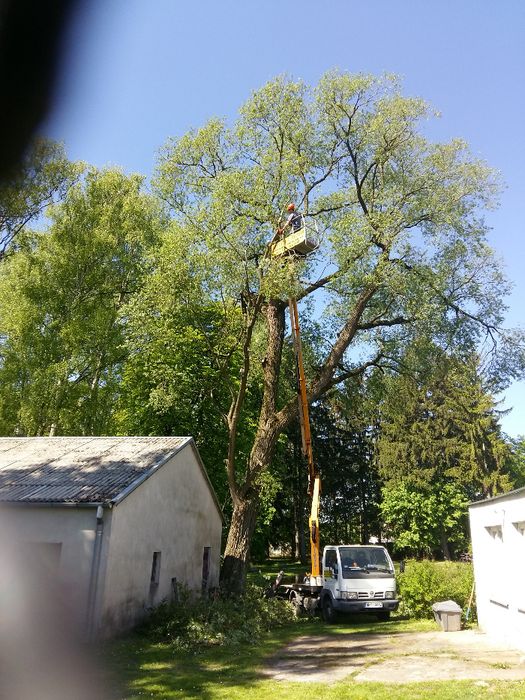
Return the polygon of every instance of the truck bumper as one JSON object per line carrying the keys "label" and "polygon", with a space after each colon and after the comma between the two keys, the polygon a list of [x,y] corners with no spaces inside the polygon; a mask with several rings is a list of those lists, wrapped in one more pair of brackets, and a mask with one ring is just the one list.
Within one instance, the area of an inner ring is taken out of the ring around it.
{"label": "truck bumper", "polygon": [[[389,600],[373,601],[359,600],[333,599],[334,609],[340,612],[351,613],[361,613],[368,612],[375,613],[383,611],[394,611],[398,609],[399,604],[399,600]],[[381,607],[370,607],[370,603],[381,603]]]}

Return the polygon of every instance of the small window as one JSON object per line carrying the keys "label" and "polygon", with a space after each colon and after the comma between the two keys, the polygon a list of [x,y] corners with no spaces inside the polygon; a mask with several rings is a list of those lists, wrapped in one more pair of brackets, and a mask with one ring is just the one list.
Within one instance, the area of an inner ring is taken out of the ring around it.
{"label": "small window", "polygon": [[337,554],[336,550],[327,550],[325,556],[325,568],[330,568],[334,573],[337,569]]}
{"label": "small window", "polygon": [[150,581],[150,586],[158,586],[160,578],[161,554],[160,550],[153,553]]}
{"label": "small window", "polygon": [[492,526],[486,526],[486,528],[485,528],[490,536],[495,540],[503,540],[502,527],[501,525],[494,525]]}
{"label": "small window", "polygon": [[523,521],[519,521],[513,522],[513,524],[516,529],[521,535],[525,535],[525,520],[521,520]]}
{"label": "small window", "polygon": [[203,592],[207,590],[209,582],[210,558],[211,551],[211,547],[203,547],[202,572],[202,590]]}

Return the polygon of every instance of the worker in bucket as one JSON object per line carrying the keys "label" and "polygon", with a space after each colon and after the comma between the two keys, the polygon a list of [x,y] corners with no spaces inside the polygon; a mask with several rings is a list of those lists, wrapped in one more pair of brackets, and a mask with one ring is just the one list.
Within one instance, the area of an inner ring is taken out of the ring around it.
{"label": "worker in bucket", "polygon": [[270,245],[279,239],[284,237],[286,229],[290,227],[293,232],[299,231],[303,226],[303,218],[301,213],[297,211],[294,203],[289,203],[286,208],[288,215],[286,220],[283,225],[279,225]]}
{"label": "worker in bucket", "polygon": [[294,203],[290,203],[287,207],[288,216],[283,226],[278,229],[279,234],[283,235],[288,227],[292,227],[293,233],[301,229],[303,225],[303,218],[301,213],[297,211]]}

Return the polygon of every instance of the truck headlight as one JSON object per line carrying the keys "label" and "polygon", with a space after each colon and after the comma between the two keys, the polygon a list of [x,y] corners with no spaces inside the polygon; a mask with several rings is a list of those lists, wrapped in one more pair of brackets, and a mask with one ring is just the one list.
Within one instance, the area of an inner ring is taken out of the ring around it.
{"label": "truck headlight", "polygon": [[353,591],[349,591],[348,593],[347,591],[347,598],[350,599],[357,599],[358,597],[358,596],[357,592]]}
{"label": "truck headlight", "polygon": [[395,592],[393,591],[386,591],[385,594],[385,598],[388,599],[394,599],[395,597]]}

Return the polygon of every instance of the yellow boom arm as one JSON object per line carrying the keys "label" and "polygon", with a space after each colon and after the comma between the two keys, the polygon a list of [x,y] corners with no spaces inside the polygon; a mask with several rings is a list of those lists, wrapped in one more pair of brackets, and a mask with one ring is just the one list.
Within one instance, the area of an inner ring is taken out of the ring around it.
{"label": "yellow boom arm", "polygon": [[311,560],[311,577],[320,575],[320,567],[319,524],[320,478],[319,473],[314,464],[312,446],[304,369],[297,303],[295,299],[289,299],[289,308],[297,371],[297,384],[302,445],[302,451],[308,466],[308,492],[311,497],[311,509],[309,521]]}

